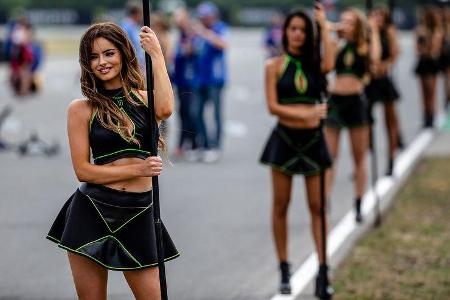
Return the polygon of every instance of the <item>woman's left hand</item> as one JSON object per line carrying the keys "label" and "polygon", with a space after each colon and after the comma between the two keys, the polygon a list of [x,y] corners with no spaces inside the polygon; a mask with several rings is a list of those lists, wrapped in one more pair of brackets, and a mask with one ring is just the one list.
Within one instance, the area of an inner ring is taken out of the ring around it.
{"label": "woman's left hand", "polygon": [[139,35],[140,37],[140,42],[141,46],[144,50],[147,53],[151,56],[158,55],[162,55],[162,52],[160,44],[158,39],[156,35],[153,30],[146,26],[145,26],[143,27],[142,27]]}

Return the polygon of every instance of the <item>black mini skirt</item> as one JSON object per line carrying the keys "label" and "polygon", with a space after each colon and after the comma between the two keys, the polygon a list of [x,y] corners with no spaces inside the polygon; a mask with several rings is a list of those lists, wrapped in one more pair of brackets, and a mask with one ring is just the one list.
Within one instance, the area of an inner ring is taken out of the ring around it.
{"label": "black mini skirt", "polygon": [[441,68],[439,59],[428,57],[419,57],[416,66],[414,70],[415,74],[419,76],[436,75],[441,71]]}
{"label": "black mini skirt", "polygon": [[363,94],[347,95],[337,95],[333,94],[330,98],[328,102],[328,113],[326,121],[326,126],[339,129],[346,128],[351,128],[365,126],[369,124],[369,117],[368,102],[366,98]]}
{"label": "black mini skirt", "polygon": [[[101,185],[83,183],[68,200],[60,211],[49,232],[47,238],[66,250],[86,257],[108,269],[115,270],[133,270],[157,266],[157,253],[153,212],[152,191],[139,193],[115,190]],[[179,254],[164,225],[162,225],[162,232],[165,261],[177,258]]]}
{"label": "black mini skirt", "polygon": [[371,103],[381,102],[383,103],[387,102],[387,103],[395,101],[399,99],[399,93],[390,77],[387,76],[382,78],[372,79],[368,85],[365,90],[365,94]]}
{"label": "black mini skirt", "polygon": [[309,129],[296,129],[290,128],[278,123],[272,132],[267,142],[260,159],[260,163],[268,165],[288,175],[302,174],[306,176],[310,176],[319,174],[322,168],[327,168],[331,166],[332,162],[321,128]]}

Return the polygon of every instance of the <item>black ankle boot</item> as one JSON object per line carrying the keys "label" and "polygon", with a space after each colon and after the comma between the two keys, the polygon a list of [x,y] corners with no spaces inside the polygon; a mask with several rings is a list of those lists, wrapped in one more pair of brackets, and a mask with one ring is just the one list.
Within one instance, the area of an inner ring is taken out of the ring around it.
{"label": "black ankle boot", "polygon": [[361,198],[357,198],[355,201],[355,219],[357,223],[362,223],[363,221],[363,219],[361,211]]}
{"label": "black ankle boot", "polygon": [[279,288],[280,294],[291,294],[290,275],[290,266],[288,262],[280,262],[280,269],[281,277],[280,286]]}
{"label": "black ankle boot", "polygon": [[390,158],[388,162],[388,168],[387,166],[386,176],[391,176],[393,175],[394,163],[394,159],[392,158]]}
{"label": "black ankle boot", "polygon": [[398,132],[397,141],[397,147],[398,149],[403,150],[405,148],[405,144],[403,138],[403,136],[399,133]]}
{"label": "black ankle boot", "polygon": [[434,114],[430,113],[426,113],[424,117],[424,128],[433,128],[434,124]]}
{"label": "black ankle boot", "polygon": [[332,296],[334,292],[333,288],[331,286],[328,276],[328,269],[327,265],[320,265],[318,274],[316,278],[315,295],[318,298],[322,300],[327,300],[332,299]]}

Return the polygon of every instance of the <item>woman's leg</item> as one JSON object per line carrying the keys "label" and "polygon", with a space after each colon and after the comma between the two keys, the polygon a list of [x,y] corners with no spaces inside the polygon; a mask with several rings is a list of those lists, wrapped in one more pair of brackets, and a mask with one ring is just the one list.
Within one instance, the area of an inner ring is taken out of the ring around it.
{"label": "woman's leg", "polygon": [[279,290],[281,294],[291,294],[290,277],[290,266],[288,262],[288,229],[287,214],[291,196],[292,177],[274,169],[272,169],[272,182],[273,196],[272,219],[272,224],[273,236],[278,259],[279,259],[281,280]]}
{"label": "woman's leg", "polygon": [[450,104],[450,67],[448,67],[447,69],[446,67],[445,76],[444,74],[445,80],[444,78],[445,84],[445,108],[448,109]]}
{"label": "woman's leg", "polygon": [[159,271],[157,267],[153,267],[140,270],[131,271],[127,271],[123,272],[125,278],[132,291],[134,296],[136,300],[161,300],[160,290],[159,275]]}
{"label": "woman's leg", "polygon": [[189,121],[189,96],[188,91],[181,87],[177,87],[177,91],[179,107],[180,129],[178,144],[177,154],[181,154],[184,149],[185,144],[188,137],[188,131],[187,125]]}
{"label": "woman's leg", "polygon": [[428,111],[432,114],[435,115],[437,106],[436,108],[437,82],[437,76],[435,75],[431,76],[430,75],[428,79],[427,77],[427,82],[429,93]]}
{"label": "woman's leg", "polygon": [[68,252],[68,257],[77,293],[79,300],[107,300],[107,283],[108,273],[106,269],[89,259],[80,255]]}
{"label": "woman's leg", "polygon": [[369,128],[366,126],[362,127],[353,128],[349,129],[353,159],[355,170],[355,194],[357,199],[360,199],[363,195],[366,187],[367,179],[367,161],[366,156],[369,146]]}
{"label": "woman's leg", "polygon": [[422,106],[423,116],[424,126],[426,126],[427,112],[427,104],[429,96],[428,87],[426,78],[427,77],[422,75],[422,76],[419,77],[422,95]]}
{"label": "woman's leg", "polygon": [[[331,295],[333,294],[333,290],[330,284],[328,276],[328,266],[326,263],[326,254],[324,250],[323,243],[324,239],[322,233],[323,231],[325,234],[325,240],[328,230],[327,217],[325,213],[326,207],[321,208],[321,179],[319,174],[314,176],[306,176],[305,179],[308,202],[311,219],[311,227],[314,240],[315,241],[316,251],[318,255],[319,263],[318,273],[315,282],[315,296],[320,299],[331,299]],[[324,219],[322,223],[322,211]]]}
{"label": "woman's leg", "polygon": [[389,158],[394,160],[398,144],[398,133],[399,131],[397,113],[395,107],[395,101],[384,102],[385,123],[388,136],[389,148]]}
{"label": "woman's leg", "polygon": [[[325,136],[329,152],[333,161],[333,162],[337,159],[338,155],[339,142],[340,134],[340,130],[335,128],[329,127],[325,127]],[[334,162],[333,167],[328,169],[326,172],[326,198],[329,199],[332,189],[334,181],[334,167],[335,169],[336,165]]]}
{"label": "woman's leg", "polygon": [[424,127],[433,127],[434,116],[436,108],[436,84],[437,80],[435,75],[421,76],[421,82],[423,98],[424,123]]}
{"label": "woman's leg", "polygon": [[[321,205],[320,182],[320,175],[314,176],[306,176],[305,178],[306,188],[308,203],[311,219],[311,228],[313,237],[318,255],[320,265],[324,264],[326,260],[322,245],[322,234],[321,211]],[[327,232],[327,228],[326,213],[325,216],[325,232]]]}
{"label": "woman's leg", "polygon": [[287,243],[288,243],[287,224],[287,214],[291,195],[292,177],[274,169],[272,169],[273,204],[272,211],[272,226],[273,234],[277,255],[280,262],[287,262],[288,258]]}

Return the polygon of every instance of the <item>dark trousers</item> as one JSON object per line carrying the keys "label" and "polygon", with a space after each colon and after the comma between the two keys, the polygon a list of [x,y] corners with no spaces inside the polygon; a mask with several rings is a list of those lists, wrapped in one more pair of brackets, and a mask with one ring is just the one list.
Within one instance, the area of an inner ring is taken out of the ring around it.
{"label": "dark trousers", "polygon": [[[197,95],[195,109],[196,126],[198,147],[206,149],[220,149],[222,140],[222,94],[223,86],[200,86],[197,90]],[[207,102],[211,102],[213,106],[213,111],[214,129],[210,130],[211,124],[206,124],[204,113]]]}
{"label": "dark trousers", "polygon": [[195,116],[196,96],[195,91],[190,87],[177,87],[177,94],[179,102],[179,111],[180,123],[181,127],[179,136],[178,147],[181,149],[196,149],[196,120]]}

